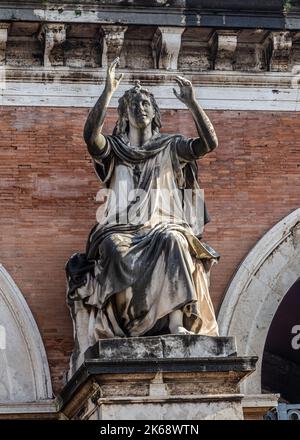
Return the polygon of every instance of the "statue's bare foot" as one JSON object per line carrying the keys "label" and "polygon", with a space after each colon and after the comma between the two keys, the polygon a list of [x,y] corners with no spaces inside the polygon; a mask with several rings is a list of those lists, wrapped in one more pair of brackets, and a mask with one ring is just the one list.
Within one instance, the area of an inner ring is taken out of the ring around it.
{"label": "statue's bare foot", "polygon": [[195,333],[191,331],[189,331],[185,328],[182,326],[178,326],[177,329],[175,329],[174,333],[177,334],[183,334],[190,335],[194,335]]}
{"label": "statue's bare foot", "polygon": [[193,335],[196,333],[187,330],[183,325],[183,314],[182,310],[176,310],[171,313],[169,317],[170,321],[169,323],[169,327],[171,334],[178,334]]}

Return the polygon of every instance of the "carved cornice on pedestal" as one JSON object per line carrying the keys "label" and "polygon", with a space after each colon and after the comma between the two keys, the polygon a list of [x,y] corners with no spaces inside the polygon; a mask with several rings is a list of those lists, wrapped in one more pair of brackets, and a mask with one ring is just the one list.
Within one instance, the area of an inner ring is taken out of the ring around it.
{"label": "carved cornice on pedestal", "polygon": [[123,46],[125,33],[127,29],[127,26],[109,25],[101,25],[100,37],[102,40],[102,67],[107,67],[115,58],[120,56]]}
{"label": "carved cornice on pedestal", "polygon": [[154,62],[154,64],[157,69],[174,70],[178,70],[178,57],[181,46],[181,38],[184,28],[176,27],[158,27],[153,39],[152,43],[152,47]]}
{"label": "carved cornice on pedestal", "polygon": [[64,43],[66,39],[66,25],[59,23],[44,23],[41,28],[38,37],[44,44],[44,66],[49,68],[52,64],[50,59],[51,53],[55,46],[60,45]]}
{"label": "carved cornice on pedestal", "polygon": [[233,70],[235,54],[237,47],[237,38],[238,32],[229,30],[216,30],[210,39],[209,44],[211,48],[212,60],[212,68],[215,70]]}

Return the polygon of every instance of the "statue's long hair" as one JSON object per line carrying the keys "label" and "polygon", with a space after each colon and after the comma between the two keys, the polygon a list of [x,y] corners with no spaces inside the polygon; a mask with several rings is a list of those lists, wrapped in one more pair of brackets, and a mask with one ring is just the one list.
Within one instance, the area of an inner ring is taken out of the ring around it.
{"label": "statue's long hair", "polygon": [[138,80],[136,86],[126,91],[123,96],[119,99],[118,112],[118,119],[115,126],[113,131],[113,135],[119,135],[124,134],[128,135],[129,131],[129,125],[127,111],[128,106],[137,94],[142,94],[147,96],[150,100],[154,110],[155,115],[152,121],[152,129],[153,133],[159,133],[161,126],[161,118],[159,108],[157,104],[153,94],[148,91],[148,90],[141,87]]}

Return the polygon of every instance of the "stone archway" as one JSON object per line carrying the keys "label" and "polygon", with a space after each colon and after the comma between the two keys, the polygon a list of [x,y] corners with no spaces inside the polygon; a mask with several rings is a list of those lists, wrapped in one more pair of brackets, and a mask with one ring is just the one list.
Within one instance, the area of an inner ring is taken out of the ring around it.
{"label": "stone archway", "polygon": [[0,264],[0,402],[14,403],[27,402],[37,402],[46,399],[52,399],[52,391],[50,374],[45,349],[37,326],[30,310],[22,294],[4,267]]}
{"label": "stone archway", "polygon": [[300,207],[279,222],[260,239],[241,264],[231,282],[224,298],[219,314],[218,319],[221,335],[231,335],[236,337],[239,355],[257,355],[259,359],[256,372],[245,380],[242,391],[246,394],[261,394],[261,369],[264,347],[270,325],[277,309],[281,301],[290,288],[300,276]]}

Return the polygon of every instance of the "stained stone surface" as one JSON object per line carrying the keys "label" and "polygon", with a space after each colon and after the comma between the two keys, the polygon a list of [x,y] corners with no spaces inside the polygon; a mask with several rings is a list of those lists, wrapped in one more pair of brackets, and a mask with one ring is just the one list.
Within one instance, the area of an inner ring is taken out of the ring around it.
{"label": "stained stone surface", "polygon": [[196,335],[164,335],[160,336],[137,338],[101,339],[92,347],[87,350],[85,356],[86,359],[96,358],[100,360],[133,359],[149,359],[194,358],[223,357],[234,356],[236,352],[235,338],[231,337],[215,337]]}
{"label": "stained stone surface", "polygon": [[[104,389],[108,383],[112,384],[117,376],[126,378],[123,388],[122,396],[131,394],[132,389],[124,390],[131,380],[136,381],[137,376],[151,373],[149,377],[139,380],[139,388],[143,382],[149,384],[157,374],[162,374],[162,380],[168,379],[168,392],[173,395],[193,394],[197,390],[202,394],[211,394],[239,392],[237,385],[242,378],[254,371],[257,359],[251,356],[243,357],[236,355],[236,343],[234,337],[213,337],[197,335],[164,335],[151,337],[135,338],[101,339],[85,352],[83,364],[75,373],[69,382],[70,388],[78,386],[84,371],[89,375],[95,374],[102,385],[102,396],[111,396],[111,393]],[[198,385],[186,390],[181,389],[179,393],[178,383],[184,380],[186,389],[188,382],[196,381]],[[213,384],[209,386],[206,378],[201,386],[202,380],[205,374],[214,375]],[[65,389],[67,395],[71,391]]]}
{"label": "stained stone surface", "polygon": [[201,401],[193,402],[152,402],[138,403],[132,402],[128,404],[127,402],[106,404],[102,405],[102,419],[107,420],[194,420],[243,420],[243,416],[242,407],[237,402],[224,399],[216,402]]}
{"label": "stained stone surface", "polygon": [[61,411],[68,419],[128,420],[243,420],[242,401],[243,396],[240,392],[240,382],[255,370],[256,357],[241,357],[236,355],[235,337],[213,337],[197,335],[164,335],[151,337],[135,338],[102,339],[85,352],[85,360],[66,385],[59,397]]}

